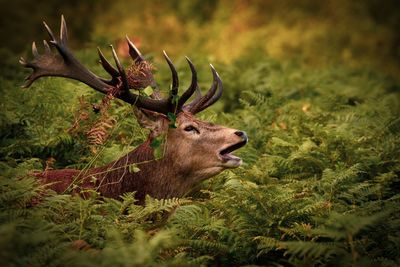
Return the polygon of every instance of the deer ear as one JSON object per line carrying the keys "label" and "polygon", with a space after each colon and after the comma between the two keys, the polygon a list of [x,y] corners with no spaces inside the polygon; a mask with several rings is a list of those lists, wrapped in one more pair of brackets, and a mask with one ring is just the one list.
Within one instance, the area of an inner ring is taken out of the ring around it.
{"label": "deer ear", "polygon": [[166,116],[163,114],[151,111],[145,109],[141,109],[134,107],[134,113],[137,119],[137,120],[141,127],[146,128],[150,130],[156,134],[161,131],[162,131],[164,123],[164,122],[168,120]]}

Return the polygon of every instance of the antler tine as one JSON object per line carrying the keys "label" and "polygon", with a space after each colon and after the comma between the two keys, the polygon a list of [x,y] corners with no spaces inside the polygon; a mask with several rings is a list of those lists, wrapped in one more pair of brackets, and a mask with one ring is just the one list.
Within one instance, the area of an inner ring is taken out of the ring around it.
{"label": "antler tine", "polygon": [[60,34],[60,41],[63,45],[67,45],[68,39],[67,33],[67,29],[66,22],[63,15],[61,15],[61,19]]}
{"label": "antler tine", "polygon": [[172,62],[164,50],[163,52],[164,56],[170,68],[172,75],[172,83],[171,94],[171,98],[172,98],[178,94],[179,81],[178,77],[177,72]]}
{"label": "antler tine", "polygon": [[19,63],[25,67],[27,67],[27,63],[25,59],[22,57],[20,57],[19,62]]}
{"label": "antler tine", "polygon": [[197,78],[197,73],[195,68],[193,64],[189,58],[187,57],[185,57],[188,63],[192,74],[192,78],[191,83],[189,87],[182,95],[179,100],[178,107],[178,109],[181,109],[185,102],[191,97],[198,87]]}
{"label": "antler tine", "polygon": [[[210,63],[211,70],[213,74],[213,83],[211,87],[206,94],[196,101],[194,101],[187,107],[190,111],[191,113],[195,114],[203,110],[207,107],[209,106],[216,101],[220,97],[222,93],[222,82],[219,76],[214,67]],[[218,87],[221,87],[218,94],[216,95],[215,95],[217,91]],[[212,99],[211,103],[209,101]]]}
{"label": "antler tine", "polygon": [[43,21],[44,26],[46,29],[51,39],[51,41],[54,41],[55,39],[54,35],[52,31],[48,25],[47,25],[45,21]]}
{"label": "antler tine", "polygon": [[198,112],[205,109],[210,106],[214,104],[222,95],[223,89],[222,81],[220,78],[219,74],[213,68],[213,74],[214,74],[218,84],[217,89],[217,90],[213,96],[206,102],[202,105],[200,110]]}
{"label": "antler tine", "polygon": [[127,77],[125,71],[122,66],[120,62],[116,52],[112,45],[110,45],[110,46],[112,50],[113,57],[115,61],[119,74],[120,75],[123,86],[123,88],[125,91],[129,91],[129,87]]}
{"label": "antler tine", "polygon": [[115,77],[119,76],[119,74],[118,70],[114,68],[108,60],[107,60],[99,47],[97,47],[98,53],[100,60],[100,62],[105,70],[113,77]]}
{"label": "antler tine", "polygon": [[34,41],[32,44],[32,55],[33,53],[34,57],[38,57],[39,55],[36,45],[36,44]]}
{"label": "antler tine", "polygon": [[46,40],[43,40],[43,44],[45,48],[46,53],[51,53],[51,50],[49,45]]}
{"label": "antler tine", "polygon": [[140,52],[126,34],[126,38],[129,48],[129,53],[132,58],[135,62],[135,63],[139,63],[143,61],[144,61],[144,59],[141,54]]}

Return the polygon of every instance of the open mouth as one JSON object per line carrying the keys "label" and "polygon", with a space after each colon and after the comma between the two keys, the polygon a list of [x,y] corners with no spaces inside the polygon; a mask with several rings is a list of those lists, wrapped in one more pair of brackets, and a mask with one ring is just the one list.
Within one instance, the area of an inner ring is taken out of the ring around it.
{"label": "open mouth", "polygon": [[242,162],[241,158],[238,157],[230,153],[242,147],[247,143],[247,139],[232,145],[220,151],[219,154],[221,158],[224,163],[230,163],[227,165],[233,165],[230,167],[235,167],[239,166]]}

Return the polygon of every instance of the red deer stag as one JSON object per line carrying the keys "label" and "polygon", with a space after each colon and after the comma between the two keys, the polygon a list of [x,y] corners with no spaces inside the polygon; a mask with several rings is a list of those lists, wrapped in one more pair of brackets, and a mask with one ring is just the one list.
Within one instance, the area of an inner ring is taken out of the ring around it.
{"label": "red deer stag", "polygon": [[[142,204],[146,194],[159,199],[183,196],[198,183],[219,173],[228,168],[235,168],[241,165],[242,161],[239,157],[232,155],[231,152],[247,144],[247,137],[245,132],[216,125],[196,119],[194,115],[210,106],[218,100],[222,93],[222,83],[219,76],[211,64],[213,82],[211,87],[204,96],[199,93],[196,70],[191,61],[186,57],[192,74],[191,86],[178,98],[178,77],[174,66],[164,51],[164,56],[172,73],[172,84],[169,97],[162,99],[157,89],[149,98],[139,93],[133,93],[130,89],[140,89],[149,86],[156,87],[149,65],[138,50],[128,38],[129,53],[133,60],[132,66],[126,71],[122,66],[115,51],[111,46],[113,56],[116,64],[116,68],[109,63],[98,48],[101,66],[112,76],[109,80],[99,77],[83,66],[72,54],[67,45],[67,29],[65,19],[61,17],[60,37],[57,39],[45,22],[44,25],[51,39],[50,44],[57,49],[58,54],[52,52],[48,43],[44,41],[45,50],[43,54],[38,53],[35,42],[32,46],[33,60],[29,62],[21,58],[20,63],[25,67],[33,69],[33,73],[27,78],[23,87],[28,87],[37,79],[43,76],[53,76],[64,77],[77,80],[86,84],[101,93],[111,95],[134,106],[136,116],[141,126],[151,129],[148,139],[134,150],[121,158],[104,166],[85,170],[64,169],[60,170],[50,170],[36,175],[40,180],[58,193],[66,192],[74,183],[80,186],[71,191],[79,192],[83,189],[94,189],[103,196],[117,198],[124,193],[136,191],[136,196]],[[162,158],[155,160],[151,146],[152,140],[164,134],[164,154]],[[168,117],[171,113],[176,115],[176,128],[171,127]],[[132,164],[138,164],[140,171],[131,173],[128,166]],[[186,101],[196,92],[197,96],[191,103],[185,105]]]}

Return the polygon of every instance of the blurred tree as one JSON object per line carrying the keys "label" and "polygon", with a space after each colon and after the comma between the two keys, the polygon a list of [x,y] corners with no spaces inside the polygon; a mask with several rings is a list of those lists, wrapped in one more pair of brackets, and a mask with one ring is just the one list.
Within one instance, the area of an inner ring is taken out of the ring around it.
{"label": "blurred tree", "polygon": [[194,20],[201,24],[206,22],[212,19],[215,11],[218,5],[218,1],[210,0],[203,0],[183,1],[175,0],[170,2],[170,8],[175,11],[177,15],[186,21],[192,21]]}
{"label": "blurred tree", "polygon": [[39,42],[47,37],[46,33],[43,29],[42,21],[44,20],[55,29],[58,28],[54,25],[59,25],[60,15],[63,13],[68,21],[69,30],[73,32],[72,45],[87,41],[91,38],[91,33],[95,22],[94,17],[98,8],[105,2],[102,0],[98,1],[92,0],[75,0],[65,1],[47,0],[41,1],[19,0],[14,1],[0,0],[0,35],[2,39],[2,47],[12,51],[18,53],[30,46],[30,41],[35,41]]}

